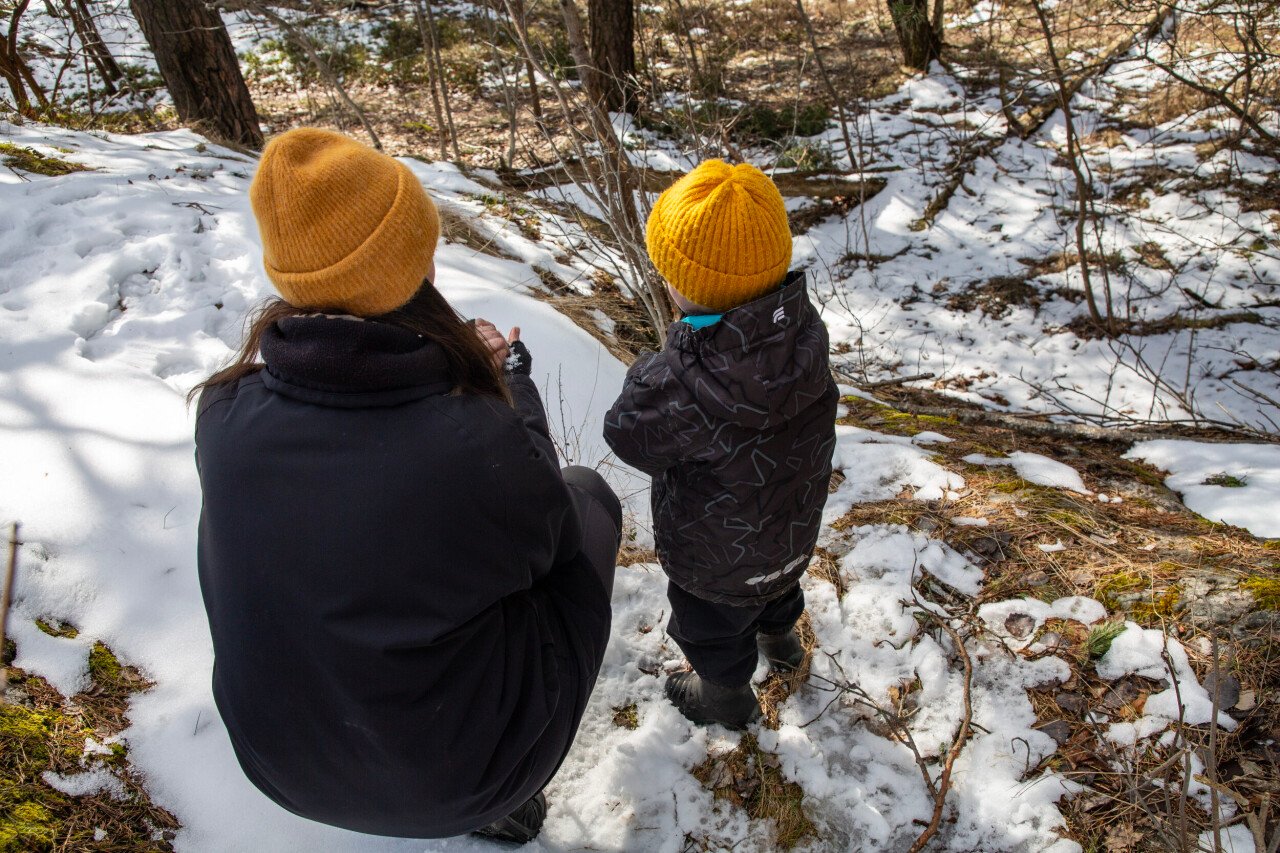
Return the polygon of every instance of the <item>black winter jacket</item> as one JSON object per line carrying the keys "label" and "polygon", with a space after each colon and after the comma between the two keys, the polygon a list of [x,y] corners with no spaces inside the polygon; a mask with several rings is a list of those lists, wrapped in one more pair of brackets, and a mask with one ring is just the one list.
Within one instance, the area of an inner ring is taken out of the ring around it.
{"label": "black winter jacket", "polygon": [[779,290],[725,313],[720,321],[701,330],[679,321],[670,326],[664,351],[643,353],[630,368],[621,395],[605,418],[605,438],[618,457],[652,477],[651,497],[658,557],[672,581],[689,593],[711,601],[745,605],[776,597],[791,588],[806,566],[817,539],[831,471],[838,392],[829,370],[828,333],[807,295],[803,272],[792,272]]}
{"label": "black winter jacket", "polygon": [[471,830],[509,813],[551,778],[572,741],[607,640],[610,610],[603,584],[580,552],[581,530],[558,465],[536,386],[525,376],[509,377],[515,408],[493,399],[454,394],[441,349],[435,344],[387,323],[310,316],[281,321],[261,344],[266,369],[231,386],[209,389],[201,399],[196,429],[197,459],[204,499],[199,532],[199,573],[215,651],[214,696],[247,777],[278,804],[305,817],[358,831],[410,837],[441,837]]}

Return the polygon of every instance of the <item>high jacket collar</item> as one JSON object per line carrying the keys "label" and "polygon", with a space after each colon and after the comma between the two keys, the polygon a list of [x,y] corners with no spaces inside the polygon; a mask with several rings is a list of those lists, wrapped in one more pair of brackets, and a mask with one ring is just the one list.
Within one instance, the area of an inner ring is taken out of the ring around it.
{"label": "high jacket collar", "polygon": [[744,354],[765,344],[776,344],[780,338],[793,338],[811,308],[806,293],[806,273],[797,270],[789,272],[780,287],[757,299],[724,312],[715,324],[699,328],[683,322],[672,323],[667,332],[667,345],[683,351],[703,354],[736,350]]}
{"label": "high jacket collar", "polygon": [[430,395],[446,393],[454,387],[443,350],[435,343],[408,330],[382,322],[318,315],[286,318],[270,327],[263,335],[260,350],[266,366],[262,380],[271,390],[308,402],[341,407],[393,405]]}

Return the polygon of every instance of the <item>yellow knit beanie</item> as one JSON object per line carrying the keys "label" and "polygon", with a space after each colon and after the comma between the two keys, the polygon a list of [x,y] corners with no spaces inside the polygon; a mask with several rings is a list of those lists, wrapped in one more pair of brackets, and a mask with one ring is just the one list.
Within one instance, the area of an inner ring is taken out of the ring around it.
{"label": "yellow knit beanie", "polygon": [[773,180],[750,164],[731,166],[715,158],[701,164],[662,193],[651,212],[646,229],[647,248],[654,265],[675,290],[693,303],[722,312],[760,297],[783,281],[790,265],[792,243],[784,202]]}
{"label": "yellow knit beanie", "polygon": [[335,132],[301,127],[282,134],[267,145],[250,188],[250,201],[258,222],[268,276],[285,300],[298,307],[341,310],[358,316],[376,316],[403,306],[418,291],[431,265],[439,235],[439,214],[417,178],[403,163]]}

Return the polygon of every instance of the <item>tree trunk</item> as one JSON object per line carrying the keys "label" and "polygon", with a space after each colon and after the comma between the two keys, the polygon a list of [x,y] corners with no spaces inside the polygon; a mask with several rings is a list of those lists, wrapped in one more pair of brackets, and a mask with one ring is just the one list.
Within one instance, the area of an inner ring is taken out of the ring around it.
{"label": "tree trunk", "polygon": [[426,63],[429,89],[432,100],[441,161],[448,158],[448,139],[434,67],[432,49],[433,39],[429,32],[423,8],[423,0],[417,0],[413,10],[423,47],[424,59]]}
{"label": "tree trunk", "polygon": [[582,28],[579,12],[575,0],[559,0],[567,39],[577,75],[587,92],[595,99],[594,93],[597,89],[595,77]]}
{"label": "tree trunk", "polygon": [[213,139],[255,149],[262,148],[263,140],[254,106],[229,36],[219,14],[200,0],[129,0],[132,10],[150,46],[180,118],[195,129]]}
{"label": "tree trunk", "polygon": [[[425,8],[428,35],[430,39],[430,55],[435,81],[438,86],[455,161],[461,161],[457,130],[454,122],[447,79],[444,70],[441,52],[440,39],[431,2],[420,3],[420,8]],[[442,145],[442,160],[444,155]]]}
{"label": "tree trunk", "polygon": [[903,54],[904,65],[919,70],[926,70],[931,62],[940,57],[942,41],[930,18],[928,0],[888,0],[888,6]]}
{"label": "tree trunk", "polygon": [[588,0],[591,62],[596,75],[599,88],[598,96],[603,107],[610,111],[629,111],[633,108],[635,63],[634,40],[634,10],[632,0]]}
{"label": "tree trunk", "polygon": [[48,105],[45,95],[23,60],[18,50],[18,35],[21,18],[29,4],[29,0],[21,0],[14,7],[9,20],[9,30],[0,39],[0,74],[8,85],[14,98],[16,108],[20,114],[30,117],[33,113],[24,79],[42,108]]}
{"label": "tree trunk", "polygon": [[63,0],[64,8],[71,20],[75,31],[84,49],[98,70],[108,94],[115,94],[117,90],[116,82],[125,75],[102,39],[86,0]]}

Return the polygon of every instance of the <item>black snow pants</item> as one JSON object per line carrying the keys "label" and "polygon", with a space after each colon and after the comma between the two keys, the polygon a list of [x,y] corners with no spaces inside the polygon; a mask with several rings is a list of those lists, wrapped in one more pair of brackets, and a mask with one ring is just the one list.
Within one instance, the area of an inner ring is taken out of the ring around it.
{"label": "black snow pants", "polygon": [[798,581],[783,595],[756,605],[738,606],[712,602],[694,596],[668,581],[667,594],[672,609],[667,629],[700,677],[723,686],[735,687],[747,684],[756,668],[758,656],[756,640],[757,633],[784,633],[794,626],[804,611],[804,597]]}
{"label": "black snow pants", "polygon": [[601,475],[593,469],[575,465],[562,468],[562,473],[576,507],[583,532],[583,550],[592,566],[600,576],[606,592],[611,598],[618,553],[621,541],[622,513],[620,501]]}

